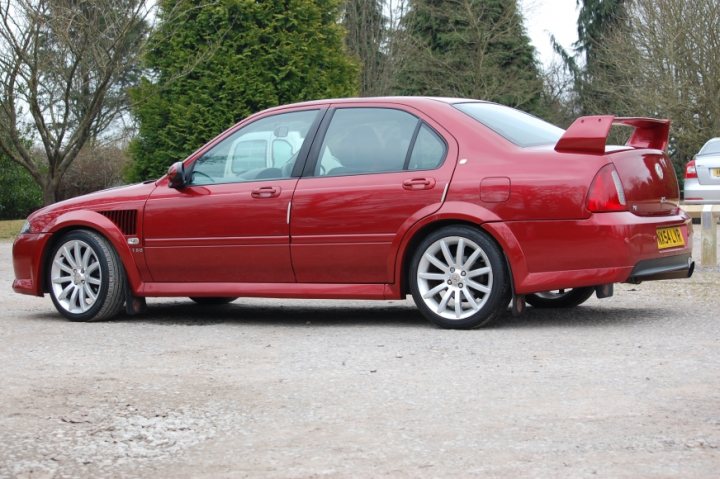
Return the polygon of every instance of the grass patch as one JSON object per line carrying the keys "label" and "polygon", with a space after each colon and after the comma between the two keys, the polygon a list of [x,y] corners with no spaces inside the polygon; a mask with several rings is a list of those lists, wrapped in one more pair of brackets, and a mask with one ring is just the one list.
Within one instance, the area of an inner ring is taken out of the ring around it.
{"label": "grass patch", "polygon": [[0,221],[0,240],[13,239],[18,233],[23,225],[25,220],[9,220],[7,221]]}

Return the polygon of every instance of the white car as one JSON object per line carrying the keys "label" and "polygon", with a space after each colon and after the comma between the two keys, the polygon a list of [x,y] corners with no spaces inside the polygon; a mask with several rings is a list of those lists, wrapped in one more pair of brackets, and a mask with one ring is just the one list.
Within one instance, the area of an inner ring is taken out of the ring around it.
{"label": "white car", "polygon": [[684,200],[686,204],[707,204],[720,203],[720,137],[709,139],[700,150],[686,166],[684,189]]}

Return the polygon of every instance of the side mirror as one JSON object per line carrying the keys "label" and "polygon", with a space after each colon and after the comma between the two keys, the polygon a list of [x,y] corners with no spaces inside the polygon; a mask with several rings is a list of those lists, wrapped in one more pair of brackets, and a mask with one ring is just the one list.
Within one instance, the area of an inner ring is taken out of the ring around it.
{"label": "side mirror", "polygon": [[187,183],[184,166],[182,162],[177,162],[170,166],[167,173],[169,184],[168,182],[168,187],[176,189],[181,189],[185,187]]}

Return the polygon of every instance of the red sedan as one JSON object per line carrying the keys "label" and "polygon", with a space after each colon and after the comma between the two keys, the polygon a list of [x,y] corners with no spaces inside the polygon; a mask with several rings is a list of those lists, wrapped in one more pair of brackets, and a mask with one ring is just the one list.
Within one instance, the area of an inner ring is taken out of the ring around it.
{"label": "red sedan", "polygon": [[[14,244],[15,292],[41,296],[48,292],[59,312],[71,320],[83,321],[109,319],[125,309],[130,315],[144,309],[145,297],[186,296],[199,303],[224,303],[239,297],[401,299],[411,294],[422,313],[439,327],[470,328],[487,324],[512,302],[513,311],[521,312],[526,302],[537,307],[577,306],[595,293],[600,297],[611,296],[613,283],[689,277],[693,272],[691,220],[678,206],[680,188],[666,151],[670,121],[644,118],[581,117],[565,131],[520,111],[492,103],[459,99],[399,97],[313,101],[274,108],[252,115],[201,148],[159,180],[91,194],[51,205],[32,214]],[[634,129],[625,146],[605,146],[611,126],[619,124]]]}

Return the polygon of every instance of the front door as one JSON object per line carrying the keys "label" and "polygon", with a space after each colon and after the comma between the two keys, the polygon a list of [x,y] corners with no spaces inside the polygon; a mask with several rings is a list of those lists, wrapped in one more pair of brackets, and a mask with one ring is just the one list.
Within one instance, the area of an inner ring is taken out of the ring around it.
{"label": "front door", "polygon": [[440,207],[444,190],[451,178],[457,156],[457,146],[450,135],[440,135],[438,125],[433,126],[417,112],[403,108],[372,107],[368,106],[341,108],[329,111],[317,139],[305,173],[298,183],[293,198],[291,228],[291,246],[293,265],[298,282],[317,283],[392,283],[394,276],[395,252],[392,244],[407,224],[431,213]]}
{"label": "front door", "polygon": [[315,109],[289,112],[263,117],[239,128],[185,164],[191,184],[179,190],[169,188],[166,182],[160,184],[149,198],[144,213],[145,257],[153,282],[294,282],[294,276],[290,260],[288,210],[297,179],[291,176],[295,161],[302,161],[302,147],[307,136],[314,128],[319,111]]}

